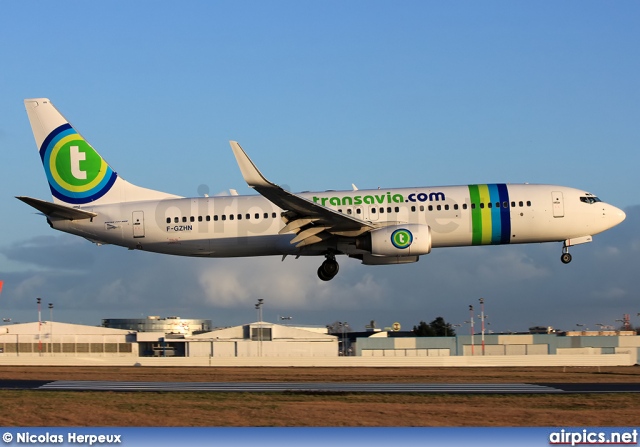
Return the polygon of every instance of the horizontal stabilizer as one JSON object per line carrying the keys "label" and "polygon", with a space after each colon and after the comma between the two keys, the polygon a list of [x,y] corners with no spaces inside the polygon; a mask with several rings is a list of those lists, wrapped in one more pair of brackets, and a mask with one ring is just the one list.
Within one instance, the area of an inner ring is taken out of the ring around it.
{"label": "horizontal stabilizer", "polygon": [[49,217],[71,220],[75,220],[90,219],[98,215],[95,213],[78,209],[33,198],[22,196],[17,196],[16,198],[31,206]]}

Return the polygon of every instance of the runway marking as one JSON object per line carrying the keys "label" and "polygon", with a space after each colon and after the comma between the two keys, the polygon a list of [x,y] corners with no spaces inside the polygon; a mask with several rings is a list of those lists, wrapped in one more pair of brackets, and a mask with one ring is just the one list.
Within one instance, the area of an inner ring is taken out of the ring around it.
{"label": "runway marking", "polygon": [[475,394],[561,393],[565,391],[546,385],[517,383],[479,384],[420,384],[412,383],[400,384],[376,383],[276,382],[125,382],[101,381],[53,381],[36,388],[42,390],[113,391],[189,391],[212,392],[300,392],[315,393],[319,392],[334,393],[417,393],[421,394],[454,393]]}

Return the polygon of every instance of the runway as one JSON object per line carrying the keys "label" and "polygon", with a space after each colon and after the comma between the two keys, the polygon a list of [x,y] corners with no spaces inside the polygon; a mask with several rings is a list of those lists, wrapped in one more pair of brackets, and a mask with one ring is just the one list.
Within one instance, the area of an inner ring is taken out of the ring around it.
{"label": "runway", "polygon": [[640,393],[640,383],[490,383],[486,384],[476,383],[361,383],[301,382],[161,382],[71,381],[1,380],[0,389],[54,391],[107,391],[130,392],[225,392],[263,393],[267,392],[282,393],[377,393],[418,394],[548,394],[577,393],[583,394],[596,393]]}

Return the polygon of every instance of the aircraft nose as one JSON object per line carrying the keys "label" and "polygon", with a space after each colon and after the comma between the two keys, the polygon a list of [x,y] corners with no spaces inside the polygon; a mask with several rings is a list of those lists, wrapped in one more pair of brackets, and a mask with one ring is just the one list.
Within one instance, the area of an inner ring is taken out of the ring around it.
{"label": "aircraft nose", "polygon": [[612,226],[618,225],[619,224],[624,221],[626,217],[626,213],[622,210],[616,207],[612,206],[611,205],[611,210],[608,214],[612,220]]}
{"label": "aircraft nose", "polygon": [[616,208],[617,216],[618,220],[619,219],[618,223],[619,223],[623,222],[626,218],[626,214],[623,210]]}

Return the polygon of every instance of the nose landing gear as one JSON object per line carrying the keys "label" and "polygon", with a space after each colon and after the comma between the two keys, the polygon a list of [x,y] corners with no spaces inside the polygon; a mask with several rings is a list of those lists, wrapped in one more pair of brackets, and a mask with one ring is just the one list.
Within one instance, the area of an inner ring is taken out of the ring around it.
{"label": "nose landing gear", "polygon": [[571,254],[569,252],[569,247],[565,242],[565,245],[563,245],[562,254],[560,259],[563,264],[567,264],[571,262],[572,258]]}
{"label": "nose landing gear", "polygon": [[318,269],[317,273],[319,278],[324,281],[328,281],[334,278],[339,270],[339,265],[335,259],[335,256],[332,254],[325,255],[326,259],[321,265]]}
{"label": "nose landing gear", "polygon": [[572,246],[592,242],[593,239],[591,235],[586,235],[588,236],[583,236],[569,239],[565,240],[563,245],[561,259],[562,263],[566,264],[571,263],[572,257],[569,253],[569,247]]}
{"label": "nose landing gear", "polygon": [[568,253],[563,253],[561,256],[561,262],[565,264],[567,264],[571,262],[572,258],[571,254],[567,252]]}

